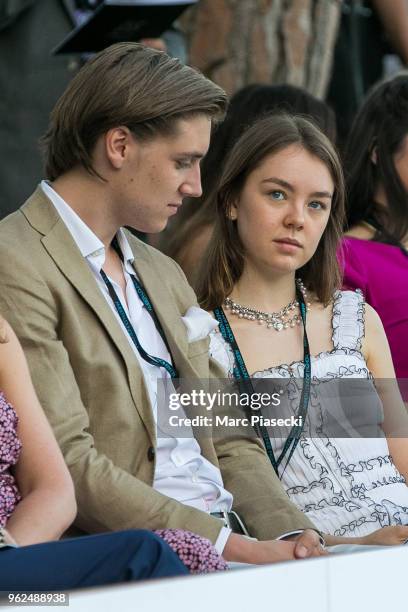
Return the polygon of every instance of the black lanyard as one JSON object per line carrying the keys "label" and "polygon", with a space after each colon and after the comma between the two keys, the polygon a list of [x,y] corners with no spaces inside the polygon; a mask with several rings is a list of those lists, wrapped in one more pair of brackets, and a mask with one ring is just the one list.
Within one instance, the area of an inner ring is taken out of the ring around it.
{"label": "black lanyard", "polygon": [[[303,295],[297,287],[296,291],[304,330],[303,342],[304,352],[303,362],[304,366],[304,374],[302,390],[298,414],[297,417],[301,417],[300,421],[301,425],[294,425],[291,430],[280,455],[276,460],[266,426],[258,424],[253,426],[258,436],[262,438],[267,453],[271,463],[278,477],[282,478],[284,472],[295,450],[300,439],[303,428],[303,424],[307,414],[310,395],[311,375],[311,363],[309,343],[306,331],[306,314],[307,310]],[[227,318],[221,307],[214,309],[214,314],[219,323],[219,329],[224,339],[230,346],[234,355],[234,361],[233,376],[240,383],[240,387],[244,389],[251,394],[255,392],[247,369],[238,345]],[[288,453],[288,456],[284,468],[279,476],[279,467],[283,460]]]}
{"label": "black lanyard", "polygon": [[[142,358],[150,364],[159,367],[163,367],[173,379],[179,377],[178,372],[172,364],[161,358],[150,355],[142,346],[139,341],[136,333],[110,281],[105,272],[101,268],[100,274],[108,289],[111,298],[124,326],[135,346]],[[169,353],[170,351],[164,332],[153,306],[143,287],[137,279],[135,275],[130,274],[134,287],[137,293],[153,320],[157,330],[160,334]],[[123,263],[123,255],[116,237],[115,237],[111,244]]]}

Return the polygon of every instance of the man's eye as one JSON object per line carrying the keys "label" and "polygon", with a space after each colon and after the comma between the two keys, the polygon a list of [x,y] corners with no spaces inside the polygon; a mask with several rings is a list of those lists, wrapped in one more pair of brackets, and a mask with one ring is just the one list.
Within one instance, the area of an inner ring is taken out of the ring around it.
{"label": "man's eye", "polygon": [[277,190],[276,190],[269,192],[268,196],[269,195],[272,199],[279,201],[281,201],[285,199],[285,194],[283,191]]}
{"label": "man's eye", "polygon": [[191,160],[177,160],[176,163],[176,168],[179,169],[186,169],[191,167]]}

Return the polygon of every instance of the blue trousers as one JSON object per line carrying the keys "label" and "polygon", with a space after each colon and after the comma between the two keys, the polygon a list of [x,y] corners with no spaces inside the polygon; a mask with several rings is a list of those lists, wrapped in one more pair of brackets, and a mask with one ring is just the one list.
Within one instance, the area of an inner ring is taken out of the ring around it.
{"label": "blue trousers", "polygon": [[0,591],[25,590],[43,591],[50,590],[62,591],[83,587],[89,587],[142,579],[165,577],[188,574],[188,570],[178,557],[164,541],[153,533],[143,530],[124,531],[83,537],[16,548],[8,548],[0,549]]}

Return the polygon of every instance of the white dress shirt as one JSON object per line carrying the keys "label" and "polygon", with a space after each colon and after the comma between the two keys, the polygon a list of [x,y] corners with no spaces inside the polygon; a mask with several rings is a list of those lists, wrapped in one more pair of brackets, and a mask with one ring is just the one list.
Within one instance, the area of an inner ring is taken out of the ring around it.
{"label": "white dress shirt", "polygon": [[[224,487],[220,470],[202,456],[200,448],[191,431],[191,436],[182,438],[171,437],[168,432],[163,436],[157,428],[157,380],[164,377],[171,378],[165,369],[148,363],[141,357],[127,331],[115,307],[100,273],[105,261],[105,248],[101,241],[72,209],[53,189],[47,181],[41,181],[41,188],[55,207],[89,266],[100,289],[129,342],[142,371],[156,423],[157,443],[155,472],[153,486],[160,493],[186,504],[207,512],[231,511],[233,497]],[[171,357],[163,340],[146,308],[136,292],[130,275],[137,275],[132,265],[134,257],[124,232],[121,228],[116,235],[124,258],[122,265],[126,283],[126,300],[121,288],[113,279],[109,278],[141,345],[149,354],[163,359],[171,363]],[[231,531],[223,527],[215,545],[220,554]]]}

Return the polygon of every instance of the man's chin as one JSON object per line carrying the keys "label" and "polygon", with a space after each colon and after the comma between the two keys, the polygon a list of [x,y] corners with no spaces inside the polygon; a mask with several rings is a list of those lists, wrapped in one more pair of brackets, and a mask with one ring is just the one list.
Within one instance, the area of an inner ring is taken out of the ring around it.
{"label": "man's chin", "polygon": [[126,225],[127,228],[139,233],[144,234],[157,234],[163,231],[166,227],[168,223],[168,219],[167,219],[159,223],[146,224],[146,225],[142,224],[138,224],[138,226],[132,225]]}

